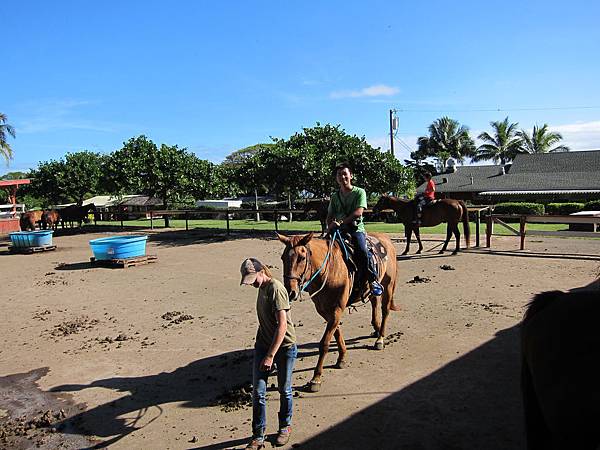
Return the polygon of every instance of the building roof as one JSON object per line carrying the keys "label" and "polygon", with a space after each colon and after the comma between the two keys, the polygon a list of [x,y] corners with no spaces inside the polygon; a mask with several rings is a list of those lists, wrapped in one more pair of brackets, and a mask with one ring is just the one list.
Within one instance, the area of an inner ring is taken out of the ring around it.
{"label": "building roof", "polygon": [[137,195],[133,196],[126,196],[122,201],[117,204],[120,206],[158,206],[163,204],[162,200],[156,198],[143,195]]}
{"label": "building roof", "polygon": [[30,184],[30,179],[17,179],[15,180],[0,180],[0,187],[17,186],[19,185]]}
{"label": "building roof", "polygon": [[[459,192],[480,193],[490,196],[492,192],[509,194],[524,193],[572,193],[594,193],[600,190],[600,151],[582,151],[574,152],[535,154],[522,154],[517,156],[511,165],[501,166],[497,165],[481,166],[458,166],[454,172],[440,174],[433,177],[438,192],[443,193]],[[425,189],[425,183],[416,190],[420,193]]]}

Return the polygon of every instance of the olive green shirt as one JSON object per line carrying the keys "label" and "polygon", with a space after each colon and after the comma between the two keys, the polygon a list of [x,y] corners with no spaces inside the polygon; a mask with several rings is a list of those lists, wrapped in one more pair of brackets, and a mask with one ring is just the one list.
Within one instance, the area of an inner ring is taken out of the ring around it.
{"label": "olive green shirt", "polygon": [[259,324],[256,340],[257,344],[267,350],[271,346],[278,324],[276,317],[276,312],[282,310],[287,310],[287,330],[281,345],[281,349],[296,343],[295,329],[291,318],[289,298],[286,290],[282,283],[276,279],[272,279],[269,283],[264,286],[259,288],[256,307]]}
{"label": "olive green shirt", "polygon": [[[339,190],[332,194],[327,215],[334,217],[336,221],[340,221],[340,222],[353,213],[358,208],[367,208],[367,198],[365,190],[354,185],[350,193],[344,194]],[[365,232],[365,229],[362,215],[354,221],[358,232]]]}

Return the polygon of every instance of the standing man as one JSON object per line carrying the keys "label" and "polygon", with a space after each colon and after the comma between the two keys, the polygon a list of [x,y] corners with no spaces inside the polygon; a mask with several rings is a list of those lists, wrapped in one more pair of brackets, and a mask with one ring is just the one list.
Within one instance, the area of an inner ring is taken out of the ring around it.
{"label": "standing man", "polygon": [[377,272],[368,256],[366,240],[366,233],[362,217],[364,210],[367,206],[367,199],[365,190],[352,184],[352,171],[348,162],[342,162],[335,167],[335,177],[340,189],[333,193],[329,204],[327,220],[327,230],[330,234],[337,227],[351,234],[354,247],[357,267],[356,279],[348,303],[351,304],[359,300],[365,283],[369,281],[371,290],[374,295],[380,295],[383,289],[377,281]]}
{"label": "standing man", "polygon": [[266,423],[266,394],[268,377],[275,361],[277,368],[278,389],[280,394],[279,431],[275,442],[275,446],[282,446],[288,443],[290,436],[293,407],[292,384],[292,374],[297,352],[295,329],[289,314],[290,307],[288,294],[283,284],[273,277],[268,267],[255,258],[249,258],[243,261],[240,269],[242,278],[240,285],[251,285],[258,289],[256,308],[259,323],[254,350],[253,371],[253,414],[252,425],[253,437],[245,449],[258,450],[264,448]]}

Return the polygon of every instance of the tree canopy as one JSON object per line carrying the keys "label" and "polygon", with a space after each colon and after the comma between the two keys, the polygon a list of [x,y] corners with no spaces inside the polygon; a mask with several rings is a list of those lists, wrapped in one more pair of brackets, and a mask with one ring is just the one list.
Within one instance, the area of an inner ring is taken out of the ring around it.
{"label": "tree canopy", "polygon": [[561,134],[556,132],[550,132],[546,123],[540,127],[534,125],[531,135],[525,130],[522,130],[516,133],[522,140],[522,147],[524,151],[531,154],[540,153],[570,151],[569,147],[562,145],[552,147],[563,139]]}
{"label": "tree canopy", "polygon": [[15,138],[16,136],[15,130],[13,126],[7,123],[7,117],[4,113],[0,113],[0,155],[5,159],[7,163],[12,158],[13,154],[12,149],[7,140],[8,136],[9,135]]}
{"label": "tree canopy", "polygon": [[508,116],[502,121],[492,121],[490,124],[493,130],[493,135],[483,131],[478,137],[484,143],[477,148],[477,152],[471,160],[475,162],[487,160],[492,160],[496,163],[505,164],[513,160],[517,154],[524,152],[522,148],[522,140],[517,134],[518,123],[509,123]]}

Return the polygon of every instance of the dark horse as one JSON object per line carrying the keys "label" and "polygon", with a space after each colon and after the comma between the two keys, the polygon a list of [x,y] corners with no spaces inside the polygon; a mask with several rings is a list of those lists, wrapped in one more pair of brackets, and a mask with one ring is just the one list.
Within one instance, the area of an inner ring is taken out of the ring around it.
{"label": "dark horse", "polygon": [[446,249],[453,233],[456,239],[456,247],[453,254],[456,254],[460,249],[460,233],[458,225],[462,220],[465,235],[466,247],[469,248],[470,242],[470,234],[467,205],[461,200],[447,199],[436,200],[436,202],[424,208],[422,213],[421,226],[414,223],[415,217],[415,205],[414,200],[405,200],[390,196],[382,195],[373,210],[375,214],[387,209],[391,209],[395,211],[400,221],[404,224],[406,240],[406,248],[402,254],[406,255],[409,251],[412,234],[414,231],[419,247],[417,254],[420,254],[423,248],[420,237],[419,226],[429,227],[435,226],[443,222],[447,222],[447,230],[446,239],[442,248],[439,253],[443,253]]}
{"label": "dark horse", "polygon": [[36,224],[42,220],[42,215],[43,211],[39,210],[34,211],[29,211],[22,214],[20,218],[20,227],[22,231],[29,231],[27,230],[35,231]]}
{"label": "dark horse", "polygon": [[51,209],[52,210],[47,210],[43,212],[41,221],[44,229],[52,229],[56,231],[60,220],[60,215],[57,210]]}
{"label": "dark horse", "polygon": [[317,218],[320,222],[321,226],[321,232],[324,233],[327,227],[326,220],[328,212],[329,203],[329,199],[324,198],[322,199],[316,199],[308,200],[305,204],[303,209],[304,213],[308,213],[310,211],[316,211]]}
{"label": "dark horse", "polygon": [[600,449],[600,434],[599,419],[600,391],[597,366],[600,355],[600,334],[598,330],[598,318],[600,314],[600,284],[598,280],[588,286],[565,293],[561,291],[551,291],[537,295],[528,307],[521,326],[522,388],[528,449]]}
{"label": "dark horse", "polygon": [[64,229],[66,222],[70,222],[72,227],[74,222],[77,222],[79,227],[81,227],[83,222],[87,216],[90,211],[96,211],[96,207],[93,203],[89,203],[91,204],[80,206],[75,205],[69,206],[59,210],[60,219],[62,220],[62,225]]}
{"label": "dark horse", "polygon": [[[342,252],[337,242],[333,245],[326,239],[313,239],[313,233],[305,235],[291,236],[278,235],[279,240],[286,246],[282,254],[284,283],[292,301],[300,295],[300,289],[304,286],[311,297],[317,311],[327,323],[324,333],[319,345],[319,359],[312,378],[308,385],[312,392],[319,392],[325,356],[327,355],[332,337],[335,336],[338,348],[337,368],[345,367],[346,346],[342,333],[340,321],[347,304],[352,284]],[[379,240],[378,251],[385,256],[382,260],[382,268],[379,280],[384,289],[383,294],[379,297],[371,296],[372,314],[371,322],[375,332],[375,348],[381,350],[384,346],[384,340],[387,318],[390,310],[398,310],[393,301],[397,272],[397,261],[394,246],[386,235],[374,233],[370,234]],[[381,301],[381,318],[378,317],[377,305]]]}

